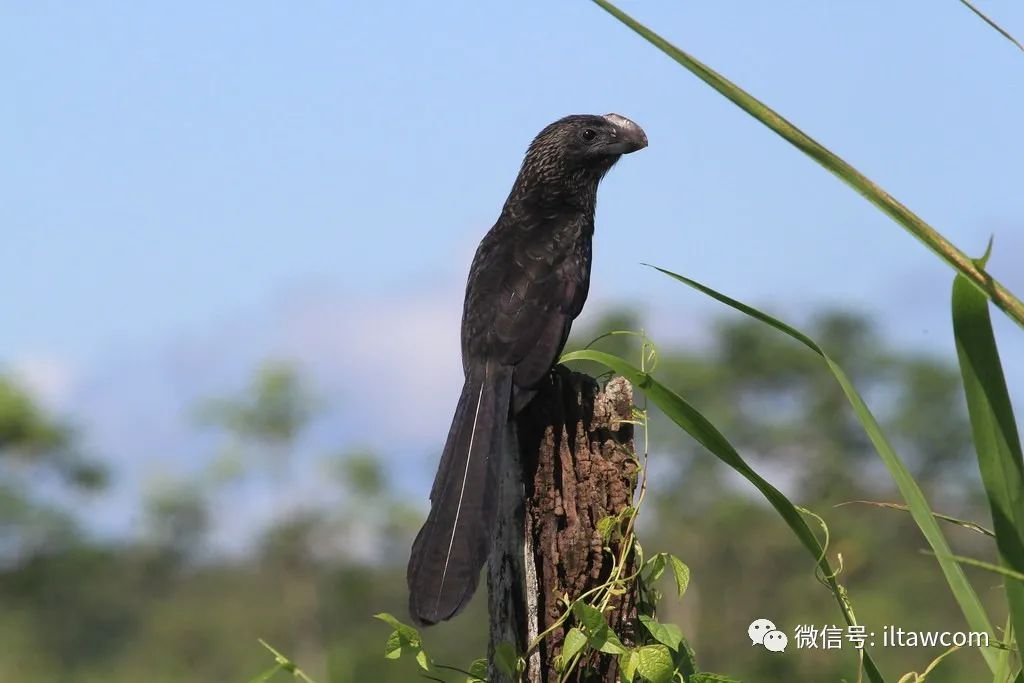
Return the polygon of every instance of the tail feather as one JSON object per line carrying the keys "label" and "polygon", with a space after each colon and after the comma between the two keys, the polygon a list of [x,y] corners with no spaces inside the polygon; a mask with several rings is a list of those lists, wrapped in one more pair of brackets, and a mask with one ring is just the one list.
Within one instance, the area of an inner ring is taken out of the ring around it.
{"label": "tail feather", "polygon": [[497,481],[505,427],[509,418],[509,405],[512,388],[512,368],[491,363],[468,376],[462,391],[431,493],[431,510],[413,545],[407,577],[410,594],[410,613],[414,621],[422,625],[435,623],[451,618],[463,608],[475,592],[481,569],[489,554],[498,502]]}

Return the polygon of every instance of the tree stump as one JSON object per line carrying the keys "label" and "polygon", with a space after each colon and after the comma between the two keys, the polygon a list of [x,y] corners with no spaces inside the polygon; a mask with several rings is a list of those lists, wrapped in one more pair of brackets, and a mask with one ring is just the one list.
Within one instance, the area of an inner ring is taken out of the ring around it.
{"label": "tree stump", "polygon": [[[564,613],[563,595],[571,601],[608,580],[612,563],[597,525],[602,518],[617,514],[632,503],[637,475],[631,419],[633,406],[632,387],[623,377],[613,378],[601,391],[593,378],[558,367],[527,409],[516,418],[516,431],[510,429],[506,441],[499,521],[488,569],[490,623],[489,680],[495,683],[513,680],[496,665],[495,648],[501,643],[510,643],[520,654]],[[557,683],[555,663],[571,621],[554,630],[529,657],[523,679],[532,683]],[[606,619],[627,646],[632,643],[637,596],[633,589],[613,598]],[[581,661],[569,681],[617,682],[616,658],[595,653]],[[630,555],[624,575],[635,572]],[[610,547],[619,555],[618,539]]]}

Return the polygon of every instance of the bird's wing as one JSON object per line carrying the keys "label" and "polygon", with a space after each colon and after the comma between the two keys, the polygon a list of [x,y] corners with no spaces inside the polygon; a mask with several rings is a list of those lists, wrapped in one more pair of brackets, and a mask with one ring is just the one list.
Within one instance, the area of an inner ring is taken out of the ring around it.
{"label": "bird's wing", "polygon": [[519,387],[532,387],[543,379],[557,359],[565,343],[572,321],[578,313],[586,296],[588,263],[577,263],[578,257],[573,251],[568,255],[545,240],[524,240],[516,245],[500,285],[493,325],[494,345],[502,362],[515,366],[514,383]]}

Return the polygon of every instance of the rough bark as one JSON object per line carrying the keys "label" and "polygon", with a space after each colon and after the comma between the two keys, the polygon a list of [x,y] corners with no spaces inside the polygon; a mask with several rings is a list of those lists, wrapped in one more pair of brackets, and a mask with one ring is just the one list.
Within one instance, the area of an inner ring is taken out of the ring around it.
{"label": "rough bark", "polygon": [[[632,418],[632,388],[626,380],[616,376],[601,391],[592,378],[559,368],[517,422],[516,434],[509,433],[502,488],[502,511],[488,571],[490,598],[490,681],[510,681],[495,665],[494,648],[499,642],[511,643],[521,653],[535,637],[556,622],[566,608],[559,598],[566,595],[571,600],[608,580],[612,563],[597,527],[599,519],[616,514],[632,503],[637,470],[633,454],[633,427],[624,421]],[[570,622],[544,639],[521,678],[532,683],[558,682],[554,664]],[[606,618],[627,646],[631,640],[636,613],[636,593],[631,590],[613,600]],[[570,681],[616,682],[617,668],[614,657],[595,654],[580,662]],[[611,548],[618,554],[616,541]]]}

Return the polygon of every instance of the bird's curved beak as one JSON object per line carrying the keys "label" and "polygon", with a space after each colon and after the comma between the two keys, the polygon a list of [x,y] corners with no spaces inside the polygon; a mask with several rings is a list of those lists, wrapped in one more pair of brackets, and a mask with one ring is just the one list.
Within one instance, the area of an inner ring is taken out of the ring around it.
{"label": "bird's curved beak", "polygon": [[645,148],[648,144],[647,136],[641,127],[631,120],[618,114],[610,113],[603,117],[615,127],[615,140],[606,147],[608,152],[614,154],[627,154]]}

